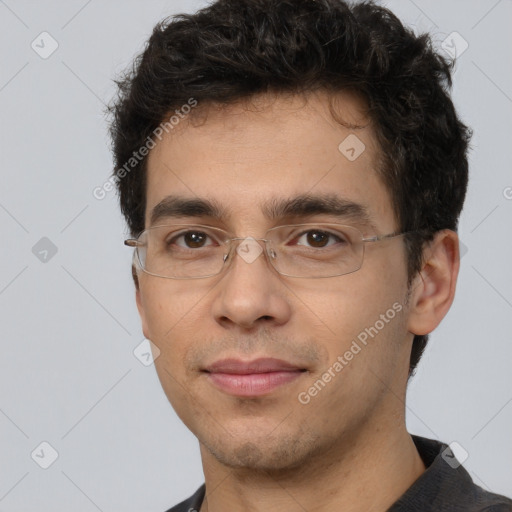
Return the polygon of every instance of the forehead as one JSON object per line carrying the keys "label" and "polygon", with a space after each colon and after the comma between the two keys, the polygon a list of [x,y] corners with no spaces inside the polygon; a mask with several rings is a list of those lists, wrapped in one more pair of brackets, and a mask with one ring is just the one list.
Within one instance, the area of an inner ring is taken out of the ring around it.
{"label": "forehead", "polygon": [[[222,207],[223,221],[231,221],[234,228],[249,222],[269,222],[268,210],[269,200],[276,202],[310,196],[326,196],[359,205],[379,224],[388,227],[395,227],[389,195],[378,177],[379,151],[371,125],[366,115],[364,102],[356,96],[347,93],[337,96],[331,104],[328,96],[320,94],[305,96],[259,96],[243,102],[222,106],[208,105],[194,117],[184,119],[150,151],[147,168],[146,227],[150,222],[155,208],[169,196],[212,200]],[[330,104],[338,118],[345,126],[332,117]]]}

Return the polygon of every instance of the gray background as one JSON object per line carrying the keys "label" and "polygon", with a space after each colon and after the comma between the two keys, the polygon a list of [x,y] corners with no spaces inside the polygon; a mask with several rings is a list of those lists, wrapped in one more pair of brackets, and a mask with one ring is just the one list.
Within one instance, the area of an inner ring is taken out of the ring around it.
{"label": "gray background", "polygon": [[[113,191],[100,201],[92,196],[93,187],[101,186],[110,173],[111,159],[103,109],[114,93],[112,80],[141,49],[154,24],[169,13],[195,10],[203,1],[31,1],[0,0],[0,135],[1,153],[0,224],[1,228],[0,275],[1,345],[0,375],[0,511],[162,511],[194,492],[203,480],[197,441],[178,419],[163,394],[153,366],[145,366],[132,352],[143,340],[130,277],[131,251],[122,245],[125,229]],[[450,1],[395,0],[383,3],[418,31],[432,31],[438,46],[455,30],[464,40],[450,35],[447,42],[462,52],[466,40],[469,46],[458,58],[453,97],[464,121],[474,128],[470,187],[459,233],[465,247],[457,293],[451,312],[434,335],[409,391],[407,420],[410,432],[461,444],[470,455],[463,463],[479,486],[512,496],[511,273],[510,217],[512,208],[511,144],[512,74],[510,62],[512,7],[510,0]],[[51,49],[51,40],[38,35],[46,30],[60,46],[45,60],[31,46],[32,40],[44,51]],[[44,440],[58,452],[58,459],[46,470],[39,466],[52,460]]]}

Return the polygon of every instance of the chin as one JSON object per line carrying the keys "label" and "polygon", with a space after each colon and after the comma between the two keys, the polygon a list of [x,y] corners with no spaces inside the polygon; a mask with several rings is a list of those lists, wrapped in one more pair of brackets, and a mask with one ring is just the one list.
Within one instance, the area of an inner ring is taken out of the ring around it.
{"label": "chin", "polygon": [[218,442],[214,443],[202,441],[204,445],[215,459],[227,467],[234,469],[249,469],[253,471],[267,472],[288,470],[303,465],[305,460],[309,460],[314,453],[319,450],[315,439],[289,435],[285,437],[273,437],[266,435],[258,439],[257,436],[251,435],[242,439],[231,436],[225,436]]}
{"label": "chin", "polygon": [[211,450],[212,455],[221,463],[226,466],[233,469],[249,469],[255,471],[272,471],[290,468],[299,464],[297,461],[297,454],[283,453],[282,450],[276,451],[267,447],[262,447],[252,442],[248,442],[232,449]]}

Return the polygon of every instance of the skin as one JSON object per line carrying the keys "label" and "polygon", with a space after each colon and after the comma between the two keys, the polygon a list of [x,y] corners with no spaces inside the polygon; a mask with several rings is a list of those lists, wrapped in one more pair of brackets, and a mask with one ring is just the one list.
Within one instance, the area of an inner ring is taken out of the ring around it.
{"label": "skin", "polygon": [[[249,264],[237,255],[220,276],[193,280],[178,280],[155,277],[139,271],[136,299],[145,335],[162,351],[154,363],[164,391],[177,414],[199,440],[207,493],[201,511],[384,511],[396,501],[426,469],[405,427],[405,400],[410,352],[414,334],[428,334],[439,324],[453,301],[459,261],[457,234],[447,230],[440,232],[426,248],[424,266],[413,281],[408,294],[405,250],[401,237],[366,246],[364,264],[358,272],[328,279],[294,279],[277,274],[262,255]],[[151,209],[168,194],[217,199],[230,213],[228,220],[179,218],[174,220],[219,226],[239,236],[263,237],[268,228],[287,223],[289,219],[266,220],[259,205],[270,197],[286,198],[303,193],[335,193],[368,207],[375,228],[362,228],[364,236],[389,233],[398,229],[389,194],[376,172],[379,151],[361,99],[346,93],[339,95],[337,105],[344,120],[367,125],[361,130],[353,131],[333,121],[325,94],[318,93],[306,96],[259,96],[247,101],[205,110],[207,117],[200,123],[185,119],[151,151],[148,161],[146,228]],[[201,368],[226,356],[249,360],[259,357],[279,357],[307,369],[299,378],[260,398],[238,398],[212,387]],[[306,406],[297,400],[299,392],[306,391],[348,349],[361,331],[372,325],[397,301],[403,308]],[[352,132],[367,146],[361,156],[351,163],[337,147]],[[316,215],[298,222],[341,222],[326,215]]]}

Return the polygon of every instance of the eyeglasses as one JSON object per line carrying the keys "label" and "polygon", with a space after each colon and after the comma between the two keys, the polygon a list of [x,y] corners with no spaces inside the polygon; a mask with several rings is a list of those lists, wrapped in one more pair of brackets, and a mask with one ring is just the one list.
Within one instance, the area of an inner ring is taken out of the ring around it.
{"label": "eyeglasses", "polygon": [[[303,278],[323,278],[339,276],[355,272],[361,268],[363,261],[365,244],[377,242],[407,234],[398,232],[364,238],[360,230],[355,227],[332,223],[308,224],[275,226],[266,232],[264,238],[255,239],[251,237],[231,237],[227,231],[213,226],[183,224],[161,225],[144,230],[136,239],[124,240],[125,245],[135,248],[133,261],[145,272],[154,276],[173,279],[191,279],[211,277],[220,274],[233,258],[235,248],[238,255],[248,263],[252,263],[264,251],[267,256],[267,260],[279,274],[290,277]],[[265,243],[265,252],[261,246],[260,241]]]}

